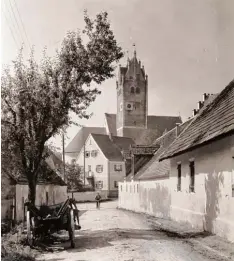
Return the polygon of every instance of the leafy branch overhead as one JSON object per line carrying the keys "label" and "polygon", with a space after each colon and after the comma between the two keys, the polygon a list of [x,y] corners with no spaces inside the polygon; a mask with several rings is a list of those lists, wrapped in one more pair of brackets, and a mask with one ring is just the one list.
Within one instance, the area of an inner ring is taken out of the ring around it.
{"label": "leafy branch overhead", "polygon": [[[62,129],[72,123],[72,119],[69,117],[70,112],[75,112],[79,118],[88,118],[91,116],[85,111],[101,92],[96,88],[92,88],[92,83],[100,84],[105,80],[114,76],[115,63],[121,59],[123,55],[121,47],[118,46],[110,26],[106,12],[99,13],[93,21],[85,11],[84,18],[86,26],[82,32],[69,32],[62,42],[61,48],[57,53],[56,57],[50,58],[44,53],[43,58],[40,64],[36,62],[33,50],[27,63],[23,62],[22,49],[17,59],[13,63],[13,68],[5,70],[2,76],[2,125],[5,129],[7,146],[18,153],[20,157],[21,166],[28,179],[30,188],[30,182],[36,182],[38,168],[42,159],[47,156],[44,152],[45,144],[51,137],[59,133]],[[81,40],[83,36],[89,38],[86,44]]]}

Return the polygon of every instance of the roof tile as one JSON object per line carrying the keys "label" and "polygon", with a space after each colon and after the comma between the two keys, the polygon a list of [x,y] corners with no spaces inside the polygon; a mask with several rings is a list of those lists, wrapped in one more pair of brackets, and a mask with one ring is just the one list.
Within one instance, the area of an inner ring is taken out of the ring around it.
{"label": "roof tile", "polygon": [[194,118],[188,126],[181,134],[171,145],[165,153],[161,156],[160,160],[172,157],[185,152],[199,146],[218,138],[229,133],[234,133],[234,81],[233,81],[218,95],[199,113]]}

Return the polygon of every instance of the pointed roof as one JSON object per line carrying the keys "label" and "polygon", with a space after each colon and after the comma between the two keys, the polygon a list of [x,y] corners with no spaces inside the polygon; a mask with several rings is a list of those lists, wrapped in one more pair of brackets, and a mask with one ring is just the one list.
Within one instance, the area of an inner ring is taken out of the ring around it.
{"label": "pointed roof", "polygon": [[160,158],[160,160],[167,159],[194,149],[201,146],[218,139],[234,133],[234,79],[221,93],[214,98],[212,102],[207,105],[191,122],[187,127],[181,134],[171,145],[167,150]]}
{"label": "pointed roof", "polygon": [[116,114],[113,114],[105,113],[105,117],[107,125],[108,132],[115,136],[117,135],[116,124]]}
{"label": "pointed roof", "polygon": [[[123,76],[128,78],[131,77],[137,77],[137,75],[139,75],[141,80],[145,80],[145,72],[141,65],[141,62],[137,60],[136,50],[134,50],[134,54],[132,58],[127,60],[127,66],[120,66],[119,69],[119,77]],[[119,80],[121,80],[120,78]]]}
{"label": "pointed roof", "polygon": [[78,132],[74,138],[72,140],[67,146],[65,149],[65,152],[66,154],[73,153],[77,155],[78,155],[82,148],[89,135],[92,133],[101,134],[106,134],[106,129],[103,127],[82,127]]}
{"label": "pointed roof", "polygon": [[124,137],[112,136],[111,140],[109,136],[109,135],[98,134],[94,134],[92,133],[91,135],[105,156],[108,160],[113,161],[123,161],[124,159],[122,154],[122,150],[123,151],[129,150],[130,146],[130,145],[134,144],[134,141],[132,139]]}

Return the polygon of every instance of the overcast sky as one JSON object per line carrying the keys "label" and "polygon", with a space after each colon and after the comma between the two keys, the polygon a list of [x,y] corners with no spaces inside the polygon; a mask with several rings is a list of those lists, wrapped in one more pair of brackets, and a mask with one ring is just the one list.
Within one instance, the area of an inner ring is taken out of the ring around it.
{"label": "overcast sky", "polygon": [[[53,55],[68,30],[75,30],[83,27],[83,12],[85,8],[92,17],[99,11],[106,10],[109,14],[110,21],[118,42],[126,52],[132,53],[132,43],[136,44],[138,58],[142,61],[149,76],[149,115],[181,115],[184,120],[192,115],[192,109],[196,107],[204,92],[213,93],[221,91],[234,77],[234,0],[93,0],[3,0],[2,5],[1,20],[2,24],[1,51],[1,64],[8,64],[17,54],[18,48],[23,40],[26,46],[34,44],[38,60],[42,52],[43,47],[47,46],[49,55]],[[83,120],[79,123],[89,126],[103,126],[105,112],[116,113],[116,78],[106,82],[100,86],[102,93],[90,108],[94,115],[90,120]],[[78,131],[77,127],[70,127],[66,144]],[[24,23],[25,34],[20,20]],[[57,144],[60,145],[60,138],[57,138]],[[120,63],[124,64],[124,58]],[[28,49],[26,47],[25,56]]]}

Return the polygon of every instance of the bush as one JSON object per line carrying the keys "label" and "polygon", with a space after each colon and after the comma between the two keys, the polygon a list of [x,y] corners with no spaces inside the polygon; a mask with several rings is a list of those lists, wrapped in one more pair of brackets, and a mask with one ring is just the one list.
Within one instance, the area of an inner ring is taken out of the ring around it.
{"label": "bush", "polygon": [[6,261],[34,261],[37,253],[36,251],[31,249],[27,244],[26,235],[22,235],[22,226],[19,226],[15,228],[11,232],[7,234],[2,237],[1,254],[1,260]]}

